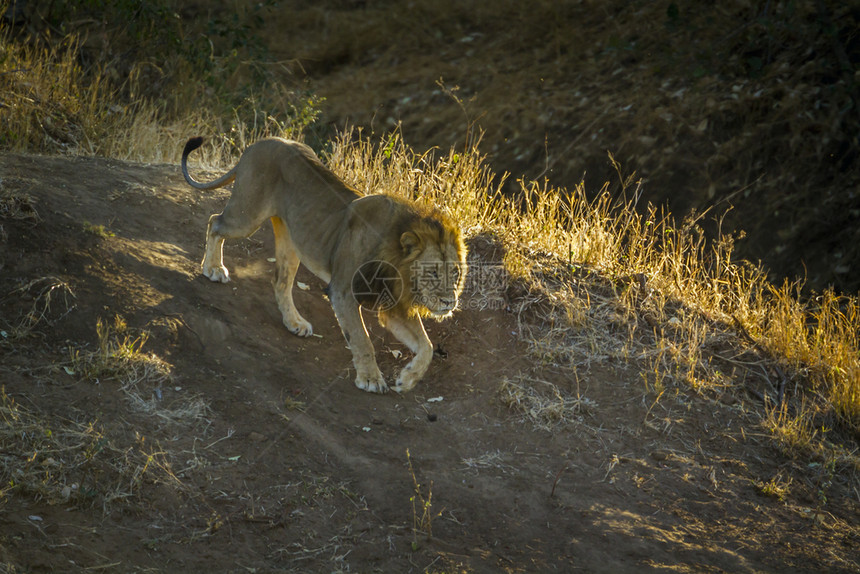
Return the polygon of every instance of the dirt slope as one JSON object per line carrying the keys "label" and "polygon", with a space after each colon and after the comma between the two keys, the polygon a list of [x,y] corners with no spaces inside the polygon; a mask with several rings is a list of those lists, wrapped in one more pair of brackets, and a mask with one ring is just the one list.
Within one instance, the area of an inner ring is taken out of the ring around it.
{"label": "dirt slope", "polygon": [[[0,154],[0,194],[5,198],[32,198],[22,217],[0,216],[0,328],[8,331],[34,306],[33,280],[53,276],[68,285],[75,297],[55,298],[45,318],[27,338],[0,343],[0,377],[8,395],[55,431],[72,422],[93,423],[103,436],[79,475],[68,474],[65,497],[20,487],[8,489],[0,502],[0,559],[13,571],[305,572],[640,572],[648,569],[687,572],[849,572],[858,569],[858,501],[846,485],[832,484],[824,507],[803,461],[785,460],[747,419],[742,401],[713,402],[684,392],[655,404],[636,369],[621,361],[575,372],[539,362],[520,339],[517,317],[509,310],[464,310],[446,323],[427,325],[432,339],[447,351],[447,358],[436,358],[427,377],[412,395],[375,396],[353,388],[350,357],[319,282],[302,270],[299,279],[310,288],[296,291],[297,303],[321,337],[300,340],[283,329],[270,287],[272,246],[269,229],[227,247],[225,257],[235,280],[225,285],[211,283],[198,274],[207,217],[222,206],[228,192],[199,193],[185,186],[177,167]],[[143,409],[115,380],[88,380],[69,367],[69,348],[84,352],[97,348],[96,321],[116,316],[152,334],[144,348],[173,366],[170,380],[157,384],[140,383],[136,391],[153,408]],[[500,401],[500,382],[519,378],[550,382],[579,402],[579,413],[551,429],[539,429]],[[390,351],[406,352],[376,327],[374,339],[383,372],[390,374],[406,359]],[[68,463],[69,452],[36,452],[17,466],[44,468],[45,477]],[[784,500],[761,495],[761,483],[796,476]],[[21,437],[3,437],[4,486],[17,480],[7,474]],[[421,498],[431,496],[432,538],[412,527],[422,516]]]}

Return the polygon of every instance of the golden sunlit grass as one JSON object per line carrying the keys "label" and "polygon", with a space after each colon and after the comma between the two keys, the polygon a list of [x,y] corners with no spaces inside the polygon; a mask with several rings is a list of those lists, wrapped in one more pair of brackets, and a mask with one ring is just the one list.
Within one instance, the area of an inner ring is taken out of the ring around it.
{"label": "golden sunlit grass", "polygon": [[[266,106],[252,92],[224,115],[224,105],[195,82],[187,82],[159,98],[134,96],[147,91],[146,62],[135,65],[122,83],[110,82],[110,75],[98,69],[85,71],[80,65],[80,40],[72,35],[48,46],[24,44],[13,40],[0,21],[0,147],[6,150],[110,157],[118,159],[159,163],[178,163],[184,143],[191,137],[203,133],[212,135],[194,158],[200,164],[217,166],[233,161],[247,145],[267,135],[300,138],[303,129],[315,119],[318,99],[291,91],[277,84],[264,86]],[[179,61],[169,63],[176,76],[191,75],[192,71]],[[291,111],[289,118],[267,110]]]}
{"label": "golden sunlit grass", "polygon": [[733,379],[729,368],[767,379],[764,393],[759,393],[764,411],[808,398],[818,403],[813,421],[810,409],[792,408],[788,419],[768,415],[773,433],[795,432],[812,425],[825,434],[837,425],[855,432],[860,428],[860,364],[857,336],[860,321],[857,298],[827,292],[805,300],[796,284],[771,285],[760,267],[732,260],[733,240],[729,235],[708,243],[697,224],[702,216],[693,214],[679,225],[653,208],[642,214],[634,208],[635,188],[629,201],[613,201],[604,190],[591,201],[581,185],[571,190],[555,190],[546,183],[521,182],[521,194],[514,198],[501,195],[497,179],[476,146],[464,151],[416,153],[395,133],[377,142],[349,133],[335,141],[328,162],[339,175],[365,193],[384,192],[434,204],[460,222],[467,235],[490,234],[503,244],[507,270],[526,285],[529,294],[520,296],[522,325],[538,358],[572,366],[612,357],[640,360],[653,381],[682,383],[702,393],[723,393],[735,387],[743,395],[743,382]]}
{"label": "golden sunlit grass", "polygon": [[73,370],[81,376],[92,381],[111,380],[119,380],[123,387],[133,387],[143,382],[159,386],[170,380],[171,367],[156,356],[143,352],[143,348],[149,338],[146,332],[132,333],[125,322],[120,316],[116,316],[112,325],[101,320],[97,322],[98,349],[90,351],[73,350],[71,354]]}

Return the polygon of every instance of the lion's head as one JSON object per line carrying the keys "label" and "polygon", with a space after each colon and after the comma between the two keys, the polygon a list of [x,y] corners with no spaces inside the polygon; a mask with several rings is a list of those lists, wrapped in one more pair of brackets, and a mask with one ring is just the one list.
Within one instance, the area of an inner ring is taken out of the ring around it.
{"label": "lion's head", "polygon": [[[365,267],[360,275],[366,292],[390,293],[391,298],[375,299],[376,305],[368,305],[368,299],[360,301],[367,306],[376,306],[385,314],[413,314],[440,319],[448,317],[457,307],[465,284],[467,269],[466,257],[467,251],[458,228],[445,216],[435,211],[417,213],[413,211],[391,228],[392,235],[373,264]],[[372,276],[375,280],[369,285],[363,281]],[[354,292],[362,289],[354,283],[353,288]]]}

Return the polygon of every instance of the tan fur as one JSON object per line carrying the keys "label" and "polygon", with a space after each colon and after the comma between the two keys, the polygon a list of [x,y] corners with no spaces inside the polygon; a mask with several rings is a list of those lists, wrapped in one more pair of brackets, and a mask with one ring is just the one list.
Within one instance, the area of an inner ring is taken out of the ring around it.
{"label": "tan fur", "polygon": [[[287,329],[300,336],[310,336],[314,330],[295,308],[291,288],[300,262],[328,285],[328,296],[352,353],[356,372],[355,386],[371,392],[385,392],[389,388],[380,372],[355,293],[365,293],[361,301],[366,306],[376,301],[380,322],[416,355],[401,372],[393,387],[397,392],[409,391],[426,372],[434,352],[420,317],[445,318],[456,308],[466,275],[466,248],[455,225],[439,213],[387,195],[362,196],[327,169],[307,145],[278,138],[263,139],[248,148],[234,168],[211,183],[196,182],[187,172],[187,156],[203,142],[200,137],[188,141],[182,156],[182,170],[187,182],[197,189],[212,189],[236,182],[223,213],[210,216],[202,272],[213,281],[229,282],[229,273],[223,263],[222,248],[225,239],[249,236],[269,218],[274,232],[276,257],[274,285],[276,299]],[[390,286],[391,299],[378,297]]]}

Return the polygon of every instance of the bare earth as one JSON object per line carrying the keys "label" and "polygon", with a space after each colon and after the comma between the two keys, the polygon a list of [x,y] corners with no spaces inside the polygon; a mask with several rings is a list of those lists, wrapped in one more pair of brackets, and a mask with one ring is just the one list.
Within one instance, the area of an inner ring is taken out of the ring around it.
{"label": "bare earth", "polygon": [[[464,309],[448,322],[427,324],[431,339],[446,351],[411,395],[373,395],[354,388],[351,359],[319,281],[302,269],[298,279],[310,288],[296,291],[296,304],[321,337],[298,339],[284,328],[271,290],[271,233],[266,227],[247,241],[228,243],[224,256],[234,281],[216,285],[199,274],[206,220],[223,206],[228,192],[200,193],[185,186],[177,166],[152,166],[104,160],[53,158],[0,154],[0,193],[31,198],[41,220],[0,218],[0,326],[13,324],[33,305],[32,295],[16,289],[44,276],[67,282],[75,298],[53,306],[47,320],[28,338],[0,348],[0,378],[8,396],[43,420],[94,421],[115,450],[151,454],[153,463],[118,487],[109,473],[89,477],[87,494],[61,501],[12,487],[0,501],[0,562],[17,572],[187,572],[643,572],[854,572],[858,567],[858,493],[838,481],[829,487],[824,506],[806,460],[787,460],[747,415],[748,397],[714,401],[684,390],[655,404],[636,367],[618,361],[575,373],[535,359],[521,339],[517,315],[508,309]],[[172,365],[172,379],[158,388],[140,388],[146,399],[161,395],[154,413],[137,408],[115,381],[91,381],[67,372],[69,349],[97,348],[96,322],[120,314],[131,327],[152,333],[144,348]],[[588,399],[578,416],[549,430],[539,429],[500,401],[500,383],[520,376],[551,382],[568,394]],[[382,371],[390,376],[410,357],[374,323],[373,336]],[[760,485],[778,476],[794,478],[785,500],[762,495]],[[209,408],[188,419],[161,416],[162,410],[198,401]],[[431,498],[432,538],[421,524],[420,496]],[[63,453],[35,453],[32,464],[63,464]],[[86,232],[84,221],[115,234]],[[475,250],[492,260],[492,249],[483,244]],[[108,500],[122,487],[131,495]]]}

